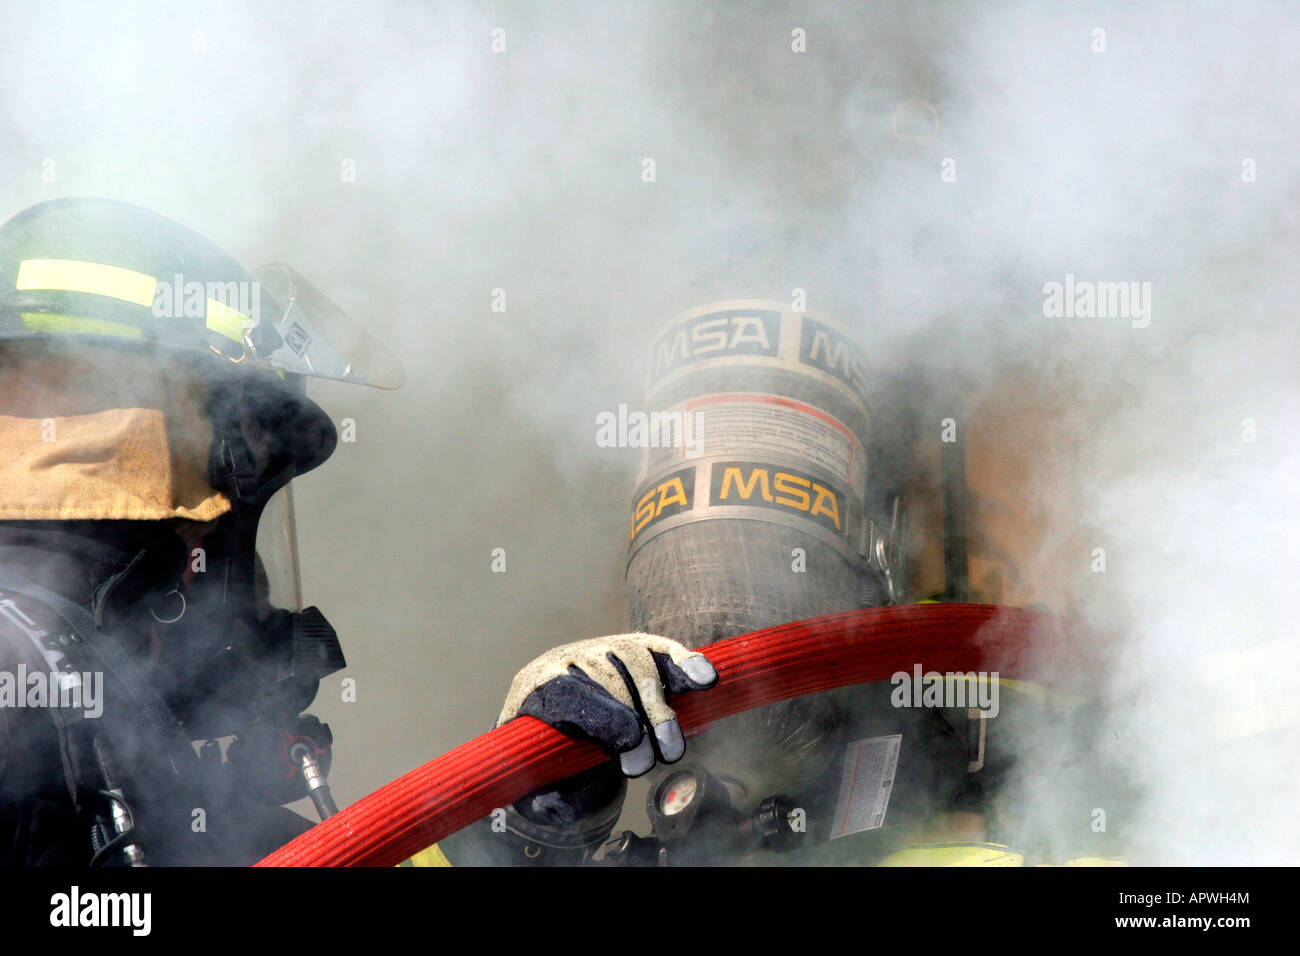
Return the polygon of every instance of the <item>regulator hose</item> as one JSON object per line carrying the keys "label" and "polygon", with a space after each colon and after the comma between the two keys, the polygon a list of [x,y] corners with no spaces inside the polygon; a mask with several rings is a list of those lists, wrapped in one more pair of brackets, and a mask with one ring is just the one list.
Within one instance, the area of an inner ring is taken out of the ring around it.
{"label": "regulator hose", "polygon": [[[995,672],[1004,677],[1029,680],[1048,674],[1059,687],[1061,675],[1079,676],[1083,669],[1070,666],[1071,645],[1058,618],[1036,610],[976,604],[917,604],[844,612],[759,630],[701,648],[719,672],[719,683],[710,690],[682,695],[670,700],[684,731],[698,730],[714,720],[784,699],[855,684],[885,681],[920,664],[925,672]],[[570,777],[610,758],[592,743],[574,740],[534,718],[521,716],[424,764],[366,796],[267,856],[257,866],[392,866],[542,786]]]}

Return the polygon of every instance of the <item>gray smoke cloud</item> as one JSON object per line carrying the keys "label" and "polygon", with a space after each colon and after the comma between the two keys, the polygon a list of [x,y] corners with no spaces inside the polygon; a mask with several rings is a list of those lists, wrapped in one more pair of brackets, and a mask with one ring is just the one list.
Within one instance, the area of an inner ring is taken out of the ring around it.
{"label": "gray smoke cloud", "polygon": [[[595,414],[641,401],[652,331],[676,310],[721,287],[807,292],[809,306],[856,325],[878,368],[983,387],[1016,363],[1051,370],[1080,394],[1061,431],[1075,437],[1070,467],[1083,492],[1073,524],[1097,535],[1079,563],[1084,614],[1113,635],[1111,665],[1092,739],[1143,784],[1130,853],[1139,862],[1289,863],[1300,849],[1294,689],[1300,666],[1286,608],[1296,564],[1297,266],[1298,13],[1292,5],[1127,4],[369,4],[26,6],[0,7],[0,206],[5,217],[43,198],[93,194],[131,201],[198,228],[246,264],[289,261],[402,356],[409,384],[396,394],[322,384],[311,392],[336,421],[354,419],[357,439],[296,485],[306,602],[319,604],[343,635],[358,701],[346,704],[328,681],[313,709],[336,730],[333,788],[343,804],[489,727],[514,670],[549,645],[621,630],[627,514],[638,450],[596,447]],[[1045,285],[1077,281],[1151,283],[1147,318],[1045,316]],[[1089,570],[1091,548],[1106,549],[1106,573]],[[496,547],[507,550],[507,573],[489,569]],[[1027,753],[1052,746],[1031,736],[1019,742]]]}

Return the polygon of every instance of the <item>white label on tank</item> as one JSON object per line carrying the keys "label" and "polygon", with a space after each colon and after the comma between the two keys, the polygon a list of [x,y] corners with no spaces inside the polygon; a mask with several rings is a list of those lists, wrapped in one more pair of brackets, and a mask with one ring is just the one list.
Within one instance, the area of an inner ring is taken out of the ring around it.
{"label": "white label on tank", "polygon": [[842,780],[831,835],[833,839],[883,826],[892,789],[901,746],[901,734],[854,741],[847,746]]}

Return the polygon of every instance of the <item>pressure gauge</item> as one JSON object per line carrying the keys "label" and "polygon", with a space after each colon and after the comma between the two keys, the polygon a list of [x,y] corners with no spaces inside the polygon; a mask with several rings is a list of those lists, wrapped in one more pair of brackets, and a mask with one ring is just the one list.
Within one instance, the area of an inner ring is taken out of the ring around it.
{"label": "pressure gauge", "polygon": [[656,798],[656,804],[660,813],[667,817],[676,816],[688,808],[697,798],[700,787],[699,778],[692,772],[680,772],[670,776],[659,786]]}
{"label": "pressure gauge", "polygon": [[667,772],[657,784],[653,785],[647,795],[647,813],[656,836],[662,839],[679,839],[705,819],[730,812],[730,799],[726,786],[697,763],[684,763]]}

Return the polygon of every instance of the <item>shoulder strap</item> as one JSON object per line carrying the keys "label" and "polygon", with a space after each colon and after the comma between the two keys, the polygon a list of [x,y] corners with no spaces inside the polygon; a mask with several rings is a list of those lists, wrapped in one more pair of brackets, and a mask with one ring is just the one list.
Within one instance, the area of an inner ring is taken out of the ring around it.
{"label": "shoulder strap", "polygon": [[[60,594],[25,580],[6,568],[0,568],[0,592],[12,592],[38,601],[48,606],[72,629],[74,637],[102,666],[126,693],[142,716],[160,735],[173,771],[179,775],[198,760],[179,720],[153,688],[145,681],[137,665],[113,636],[100,631],[89,611]],[[51,656],[67,658],[62,652],[43,641],[44,633],[23,627],[40,657],[58,669]]]}
{"label": "shoulder strap", "polygon": [[[35,602],[26,595],[7,588],[0,592],[0,641],[8,641],[19,662],[29,662],[39,668],[47,668],[52,672],[65,672],[72,666],[68,657],[58,645],[58,637],[47,630],[51,618],[58,618],[51,609],[30,606]],[[76,731],[84,721],[82,712],[56,707],[44,709],[56,731],[63,776],[72,805],[80,814],[85,808],[82,797],[84,772],[87,768],[87,751],[83,736]],[[19,685],[18,694],[26,690]],[[21,603],[14,598],[24,599]]]}

